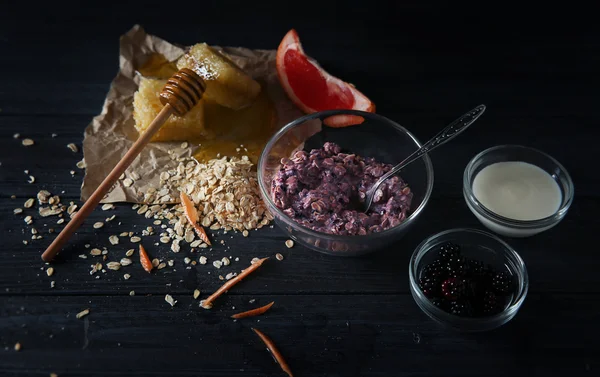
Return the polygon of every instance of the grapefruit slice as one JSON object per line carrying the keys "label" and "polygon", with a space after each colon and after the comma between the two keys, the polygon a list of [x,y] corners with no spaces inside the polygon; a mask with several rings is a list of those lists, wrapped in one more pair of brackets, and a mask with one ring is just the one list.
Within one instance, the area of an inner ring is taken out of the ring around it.
{"label": "grapefruit slice", "polygon": [[[362,110],[368,112],[375,112],[375,104],[353,86],[331,75],[318,65],[316,61],[305,54],[296,31],[292,29],[283,38],[278,48],[276,58],[276,64],[279,81],[290,99],[303,111],[307,114],[325,110],[344,109]],[[350,116],[345,115],[326,118],[324,123],[331,127],[343,127],[362,123],[364,118],[357,116]]]}

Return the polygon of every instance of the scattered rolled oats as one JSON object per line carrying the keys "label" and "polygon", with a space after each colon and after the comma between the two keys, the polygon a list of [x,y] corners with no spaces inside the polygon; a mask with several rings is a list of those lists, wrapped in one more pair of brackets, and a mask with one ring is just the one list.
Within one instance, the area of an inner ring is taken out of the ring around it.
{"label": "scattered rolled oats", "polygon": [[185,257],[184,259],[184,263],[187,264],[188,264],[192,261],[191,260],[189,257]]}
{"label": "scattered rolled oats", "polygon": [[230,265],[230,261],[227,257],[223,257],[221,261],[222,261],[222,264],[226,266]]}
{"label": "scattered rolled oats", "polygon": [[120,261],[121,266],[127,266],[132,264],[132,260],[128,258],[122,258]]}
{"label": "scattered rolled oats", "polygon": [[162,262],[160,262],[156,268],[158,269],[156,270],[159,270],[165,268],[167,266],[166,263]]}
{"label": "scattered rolled oats", "polygon": [[123,181],[123,183],[125,187],[129,187],[133,185],[134,183],[134,181],[130,178],[125,178]]}
{"label": "scattered rolled oats", "polygon": [[97,248],[93,248],[90,252],[91,255],[94,256],[98,256],[102,254],[102,251],[101,250]]}
{"label": "scattered rolled oats", "polygon": [[102,208],[103,211],[110,210],[114,209],[115,208],[113,204],[109,203],[105,204],[103,204],[101,208]]}
{"label": "scattered rolled oats", "polygon": [[57,223],[59,225],[64,223],[65,219],[63,218],[62,218],[58,220]]}
{"label": "scattered rolled oats", "polygon": [[172,267],[174,264],[174,260],[170,260],[167,262],[168,266]]}
{"label": "scattered rolled oats", "polygon": [[190,247],[195,248],[199,246],[203,242],[200,240],[196,240],[192,242],[191,241]]}
{"label": "scattered rolled oats", "polygon": [[42,190],[38,192],[37,197],[38,200],[40,204],[44,204],[48,203],[49,198],[51,197],[51,193],[46,190]]}
{"label": "scattered rolled oats", "polygon": [[28,225],[32,224],[33,223],[33,219],[32,216],[26,216],[24,219],[25,223]]}
{"label": "scattered rolled oats", "polygon": [[34,141],[31,139],[27,138],[22,140],[22,145],[25,146],[30,146],[34,144]]}
{"label": "scattered rolled oats", "polygon": [[49,267],[46,271],[47,276],[49,276],[49,277],[53,275],[54,271],[54,268],[53,267]]}
{"label": "scattered rolled oats", "polygon": [[28,184],[29,183],[31,184],[35,182],[35,177],[30,175],[28,180]]}
{"label": "scattered rolled oats", "polygon": [[170,294],[166,294],[165,297],[165,301],[171,305],[173,307],[177,302],[177,301],[173,299],[173,298]]}
{"label": "scattered rolled oats", "polygon": [[200,256],[199,261],[200,264],[205,265],[207,262],[207,258],[204,256]]}
{"label": "scattered rolled oats", "polygon": [[29,199],[24,203],[24,207],[26,208],[30,208],[34,205],[35,201],[35,199],[31,198]]}
{"label": "scattered rolled oats", "polygon": [[78,148],[74,143],[71,143],[67,144],[67,146],[71,151],[75,153],[78,152]]}
{"label": "scattered rolled oats", "polygon": [[115,270],[115,271],[120,269],[121,265],[119,262],[111,261],[106,264],[106,267],[111,270]]}
{"label": "scattered rolled oats", "polygon": [[181,149],[186,149],[188,147],[188,143],[187,142],[183,142],[180,146]]}
{"label": "scattered rolled oats", "polygon": [[13,136],[14,139],[17,139],[21,136],[20,135],[19,133],[15,133]]}
{"label": "scattered rolled oats", "polygon": [[81,169],[85,169],[86,168],[86,164],[84,159],[81,160],[76,163],[77,168]]}
{"label": "scattered rolled oats", "polygon": [[123,275],[123,278],[126,280],[130,279],[131,275],[127,273]]}
{"label": "scattered rolled oats", "polygon": [[103,227],[104,225],[104,223],[102,222],[97,222],[93,224],[93,228],[95,229],[99,229]]}
{"label": "scattered rolled oats", "polygon": [[[175,197],[179,197],[179,191],[185,192],[197,207],[200,216],[198,220],[202,226],[215,230],[221,229],[242,231],[248,229],[255,229],[262,223],[268,223],[272,218],[261,199],[255,169],[250,160],[245,156],[241,158],[234,157],[230,158],[225,157],[211,160],[206,163],[201,164],[192,159],[182,158],[176,169],[161,172],[160,176],[161,184],[161,189],[152,188],[144,194],[144,201],[148,203],[171,203]],[[187,221],[183,220],[184,215],[180,205],[169,208],[159,208],[153,216],[163,217],[173,221],[175,233],[189,243],[196,242],[192,237],[193,233],[186,232],[190,227]],[[177,221],[183,219],[178,226]]]}
{"label": "scattered rolled oats", "polygon": [[115,235],[111,235],[109,238],[109,242],[113,245],[117,245],[119,242],[119,238]]}
{"label": "scattered rolled oats", "polygon": [[134,249],[130,249],[124,254],[128,257],[130,257],[134,254],[135,250]]}
{"label": "scattered rolled oats", "polygon": [[164,236],[159,239],[161,243],[165,243],[165,244],[170,242],[170,237],[166,236]]}
{"label": "scattered rolled oats", "polygon": [[160,263],[159,259],[155,258],[152,261],[152,263],[153,267],[157,267]]}
{"label": "scattered rolled oats", "polygon": [[134,292],[133,290],[129,292],[130,297],[131,296],[135,296],[135,290]]}
{"label": "scattered rolled oats", "polygon": [[289,239],[285,241],[285,244],[287,248],[292,248],[294,245],[294,241],[290,239]]}
{"label": "scattered rolled oats", "polygon": [[185,231],[185,235],[184,238],[186,242],[191,243],[192,243],[195,237],[195,233],[192,229],[188,229]]}
{"label": "scattered rolled oats", "polygon": [[136,243],[141,241],[141,238],[137,236],[134,236],[130,238],[130,240],[132,243]]}
{"label": "scattered rolled oats", "polygon": [[217,268],[218,269],[220,269],[223,263],[221,262],[223,261],[215,260],[217,261],[213,261],[213,266]]}
{"label": "scattered rolled oats", "polygon": [[76,314],[76,318],[79,319],[80,319],[84,317],[90,313],[90,309],[86,309]]}
{"label": "scattered rolled oats", "polygon": [[200,296],[201,292],[199,289],[195,289],[193,293],[193,298],[196,299]]}
{"label": "scattered rolled oats", "polygon": [[21,208],[15,208],[13,211],[14,214],[19,214],[23,213],[23,209]]}
{"label": "scattered rolled oats", "polygon": [[137,210],[137,214],[145,214],[149,207],[147,207],[149,206],[145,204],[143,205]]}
{"label": "scattered rolled oats", "polygon": [[237,276],[237,273],[233,272],[231,272],[229,273],[225,276],[226,281],[227,280],[229,280],[234,277]]}
{"label": "scattered rolled oats", "polygon": [[78,206],[72,202],[71,202],[69,207],[67,208],[67,212],[68,214],[72,214],[77,210]]}
{"label": "scattered rolled oats", "polygon": [[178,253],[180,251],[180,247],[179,242],[181,242],[177,239],[173,241],[171,245],[171,249],[174,253]]}
{"label": "scattered rolled oats", "polygon": [[20,343],[21,342],[17,342],[14,346],[14,350],[18,352],[19,351],[20,351],[22,347]]}
{"label": "scattered rolled oats", "polygon": [[282,261],[284,258],[282,254],[281,253],[277,253],[276,255],[276,259],[280,261]]}
{"label": "scattered rolled oats", "polygon": [[248,237],[249,235],[249,234],[248,230],[244,229],[242,233],[243,237]]}
{"label": "scattered rolled oats", "polygon": [[105,219],[106,222],[109,222],[115,219],[116,215],[112,215],[111,217]]}
{"label": "scattered rolled oats", "polygon": [[48,207],[40,207],[39,209],[39,213],[42,217],[46,217],[55,215],[59,215],[63,211],[62,208],[58,207],[54,208]]}
{"label": "scattered rolled oats", "polygon": [[260,261],[260,259],[256,257],[251,260],[251,264],[254,264]]}

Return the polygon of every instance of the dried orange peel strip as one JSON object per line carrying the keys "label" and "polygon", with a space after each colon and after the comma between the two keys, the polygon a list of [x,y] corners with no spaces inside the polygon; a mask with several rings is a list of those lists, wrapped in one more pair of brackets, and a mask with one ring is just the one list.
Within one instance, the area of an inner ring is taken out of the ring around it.
{"label": "dried orange peel strip", "polygon": [[250,310],[232,315],[231,318],[236,319],[238,319],[260,315],[264,313],[269,310],[274,303],[274,301],[270,303],[261,307]]}
{"label": "dried orange peel strip", "polygon": [[180,196],[180,200],[183,206],[186,217],[189,222],[193,227],[195,231],[202,241],[203,241],[211,247],[211,243],[203,227],[196,222],[199,220],[197,210],[195,206],[188,196],[181,190]]}
{"label": "dried orange peel strip", "polygon": [[224,284],[216,291],[205,300],[201,300],[200,305],[202,307],[205,309],[212,309],[213,301],[227,291],[232,287],[238,283],[251,273],[260,267],[269,257],[259,259],[259,260],[244,270],[237,276],[228,281]]}
{"label": "dried orange peel strip", "polygon": [[275,360],[280,366],[281,368],[288,376],[293,377],[293,375],[289,366],[283,357],[270,338],[256,328],[251,328],[260,338],[264,342],[267,347],[267,349],[271,354]]}
{"label": "dried orange peel strip", "polygon": [[153,268],[152,262],[147,253],[144,247],[140,244],[139,246],[139,250],[140,262],[145,271],[149,272],[150,273]]}

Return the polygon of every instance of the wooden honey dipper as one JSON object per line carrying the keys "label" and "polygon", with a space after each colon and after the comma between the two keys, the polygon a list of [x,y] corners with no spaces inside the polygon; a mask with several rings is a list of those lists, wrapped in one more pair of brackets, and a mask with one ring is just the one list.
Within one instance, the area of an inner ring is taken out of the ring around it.
{"label": "wooden honey dipper", "polygon": [[81,225],[88,216],[96,207],[113,185],[131,164],[149,142],[153,136],[169,118],[172,114],[183,116],[197,104],[205,90],[205,84],[200,76],[190,69],[183,68],[172,76],[167,82],[160,93],[160,101],[164,106],[149,126],[92,194],[77,213],[49,246],[42,255],[42,259],[47,262],[51,261],[58,253],[71,236]]}

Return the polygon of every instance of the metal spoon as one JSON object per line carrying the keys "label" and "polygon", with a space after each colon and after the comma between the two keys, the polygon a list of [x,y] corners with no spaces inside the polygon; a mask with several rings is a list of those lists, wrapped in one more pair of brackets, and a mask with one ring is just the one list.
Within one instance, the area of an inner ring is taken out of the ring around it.
{"label": "metal spoon", "polygon": [[364,212],[367,212],[372,204],[376,192],[378,188],[386,179],[395,174],[408,165],[418,159],[423,155],[448,142],[462,132],[482,115],[486,108],[486,105],[479,105],[456,120],[437,134],[420,148],[411,154],[401,162],[395,166],[388,172],[379,178],[371,188],[366,193],[365,200],[363,204]]}

